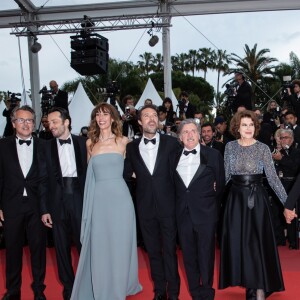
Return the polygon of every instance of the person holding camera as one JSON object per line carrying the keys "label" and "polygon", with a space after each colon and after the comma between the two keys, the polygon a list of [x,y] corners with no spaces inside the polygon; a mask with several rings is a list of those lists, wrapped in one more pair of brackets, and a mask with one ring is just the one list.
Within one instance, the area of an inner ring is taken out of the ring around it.
{"label": "person holding camera", "polygon": [[53,80],[51,80],[49,84],[51,90],[53,95],[53,107],[60,107],[66,109],[68,112],[68,93],[59,89],[58,86],[57,82]]}
{"label": "person holding camera", "polygon": [[183,119],[194,118],[194,115],[196,111],[196,107],[189,102],[188,93],[184,91],[182,91],[179,97],[180,97],[180,99],[178,104],[179,108],[179,116]]}
{"label": "person holding camera", "polygon": [[[293,109],[294,110],[298,121],[297,120],[297,124],[300,124],[299,121],[300,123],[300,81],[299,79],[295,79],[292,83],[292,85],[291,86],[286,88],[288,96],[287,97],[287,101],[292,105]],[[293,92],[292,94],[291,88],[293,88]]]}
{"label": "person holding camera", "polygon": [[140,130],[137,118],[137,112],[134,106],[134,100],[132,96],[128,95],[124,97],[122,101],[125,107],[125,114],[122,115],[123,127],[123,133],[122,131],[123,136],[125,136],[130,140],[134,139],[136,135],[141,135]]}
{"label": "person holding camera", "polygon": [[238,107],[240,106],[244,106],[248,110],[252,110],[252,104],[251,100],[252,96],[252,89],[250,84],[245,80],[245,76],[240,72],[236,72],[235,75],[235,80],[237,84],[237,86],[234,92],[235,99],[233,105],[233,111],[236,112]]}
{"label": "person holding camera", "polygon": [[297,119],[296,113],[295,113],[292,111],[287,111],[284,116],[285,126],[285,128],[291,129],[293,131],[294,135],[295,144],[297,148],[299,147],[300,143],[300,127],[297,123],[298,117]]}
{"label": "person holding camera", "polygon": [[[280,140],[281,150],[275,152],[272,156],[275,161],[275,167],[278,175],[287,193],[289,192],[295,181],[295,179],[300,169],[300,150],[295,147],[293,130],[289,129],[281,129],[280,134]],[[287,236],[289,244],[289,249],[296,249],[296,230],[295,221],[293,221],[292,224],[287,226]],[[282,225],[282,231],[283,229],[283,224]]]}
{"label": "person holding camera", "polygon": [[11,116],[13,109],[20,106],[20,99],[14,96],[14,94],[12,94],[12,96],[7,100],[6,104],[7,106],[3,111],[2,115],[5,117],[6,117],[6,125],[3,133],[3,137],[7,137],[12,135],[14,134],[14,130],[13,125],[11,120]]}

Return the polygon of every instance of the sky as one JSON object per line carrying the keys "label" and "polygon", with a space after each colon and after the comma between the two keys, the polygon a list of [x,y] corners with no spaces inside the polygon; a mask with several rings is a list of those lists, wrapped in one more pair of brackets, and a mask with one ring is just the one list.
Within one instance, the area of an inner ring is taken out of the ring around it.
{"label": "sky", "polygon": [[[171,36],[171,55],[186,53],[191,49],[197,50],[203,47],[217,48],[243,56],[245,43],[251,48],[257,43],[259,50],[265,48],[271,49],[269,55],[276,58],[281,62],[289,62],[289,53],[293,50],[300,58],[300,40],[299,11],[278,11],[276,12],[242,13],[193,16],[184,18],[178,17],[172,19]],[[28,57],[27,38],[11,35],[11,29],[0,29],[0,68],[1,72],[0,91],[22,92],[22,80],[20,62],[21,57],[26,91],[30,89],[30,83]],[[77,78],[78,74],[70,66],[70,34],[60,35],[39,36],[38,40],[43,46],[39,53],[40,81],[40,86],[48,85],[50,80],[56,80],[60,86],[65,82]],[[161,32],[156,33],[160,39],[159,43],[154,47],[148,46],[149,36],[144,29],[135,30],[103,32],[97,32],[109,39],[110,57],[118,60],[137,62],[140,54],[145,52],[162,53]],[[217,78],[217,72],[207,71],[207,81],[216,88]],[[10,8],[17,8],[7,3],[13,0],[1,0],[1,9]],[[46,5],[57,5],[60,0],[49,0]],[[38,6],[46,2],[41,0],[34,0],[33,3]],[[65,0],[64,3],[77,4],[79,0]],[[131,56],[130,55],[140,38],[142,38]],[[221,84],[227,80],[222,78]],[[20,53],[19,51],[18,40],[20,44]],[[197,75],[203,76],[201,72]]]}

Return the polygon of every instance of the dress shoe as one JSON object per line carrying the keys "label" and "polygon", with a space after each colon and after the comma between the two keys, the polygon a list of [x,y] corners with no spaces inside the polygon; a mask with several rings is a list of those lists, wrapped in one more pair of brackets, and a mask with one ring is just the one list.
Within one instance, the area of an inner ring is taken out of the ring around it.
{"label": "dress shoe", "polygon": [[43,292],[37,292],[39,293],[35,293],[34,296],[34,300],[46,300],[46,298]]}
{"label": "dress shoe", "polygon": [[21,298],[20,294],[15,294],[5,293],[2,299],[3,300],[21,300]]}
{"label": "dress shoe", "polygon": [[177,297],[168,297],[167,300],[179,300],[179,298]]}
{"label": "dress shoe", "polygon": [[157,295],[156,293],[153,300],[167,300],[167,298],[166,294],[161,294],[157,293]]}

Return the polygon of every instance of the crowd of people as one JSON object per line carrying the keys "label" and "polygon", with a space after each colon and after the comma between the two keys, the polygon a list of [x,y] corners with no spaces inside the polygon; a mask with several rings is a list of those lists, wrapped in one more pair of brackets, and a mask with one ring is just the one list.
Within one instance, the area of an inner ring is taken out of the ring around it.
{"label": "crowd of people", "polygon": [[[63,300],[102,299],[123,300],[128,296],[143,292],[138,276],[137,246],[142,246],[148,255],[155,300],[178,300],[180,289],[177,253],[178,243],[182,252],[190,295],[193,300],[214,299],[215,293],[213,286],[215,251],[216,243],[220,248],[219,289],[231,286],[245,287],[245,297],[249,300],[263,300],[274,292],[283,291],[284,286],[277,246],[288,244],[290,249],[298,249],[297,202],[300,195],[299,181],[300,153],[298,147],[300,140],[297,99],[290,100],[293,109],[278,109],[276,101],[271,100],[264,115],[258,108],[252,112],[248,98],[239,97],[231,121],[219,114],[212,123],[205,122],[205,116],[190,103],[186,91],[180,94],[179,112],[174,111],[171,99],[166,98],[158,108],[147,98],[144,106],[136,111],[133,97],[129,95],[123,99],[125,112],[121,117],[115,107],[104,102],[96,105],[92,112],[87,137],[71,134],[72,121],[64,101],[62,106],[58,101],[42,119],[43,129],[35,136],[35,111],[30,107],[17,105],[10,112],[10,121],[13,131],[0,140],[0,224],[4,229],[6,256],[6,290],[2,300],[21,299],[22,249],[26,238],[31,253],[32,285],[35,300],[45,300],[46,244],[53,235],[59,279],[63,286]],[[76,275],[71,258],[71,245],[76,247],[79,257]],[[238,81],[245,96],[249,91],[242,74],[236,74]],[[288,97],[295,97],[300,93],[299,82],[295,81],[294,93]],[[58,96],[59,91],[55,80],[49,83]]]}

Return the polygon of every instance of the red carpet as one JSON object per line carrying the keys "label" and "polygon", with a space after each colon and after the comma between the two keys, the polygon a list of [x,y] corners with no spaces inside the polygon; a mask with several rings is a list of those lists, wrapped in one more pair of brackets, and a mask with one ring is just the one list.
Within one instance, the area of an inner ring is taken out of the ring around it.
{"label": "red carpet", "polygon": [[[285,285],[286,291],[274,294],[268,299],[275,300],[293,300],[298,299],[300,291],[300,251],[294,250],[290,250],[286,247],[280,247],[279,249]],[[48,300],[62,300],[62,288],[58,281],[54,250],[47,249],[47,268],[46,283],[47,287],[45,291]],[[128,297],[127,300],[150,300],[153,298],[152,285],[150,278],[147,256],[142,250],[139,250],[139,275],[140,281],[143,286],[143,290],[139,295]],[[33,295],[30,286],[31,281],[30,264],[30,256],[27,246],[24,251],[23,270],[22,300],[33,300]],[[216,300],[236,300],[245,299],[245,291],[241,288],[229,288],[225,290],[216,290]],[[181,279],[181,287],[180,300],[187,300],[191,299],[188,292],[186,279],[184,273],[184,269],[182,260],[181,251],[179,251],[179,268]],[[0,293],[1,297],[5,290],[5,250],[0,250]],[[218,258],[219,254],[217,251],[217,257],[215,270],[215,280],[214,287],[217,288],[218,272]],[[74,250],[74,260],[76,264],[78,259]],[[112,299],[102,299],[105,300],[114,300]],[[84,300],[90,300],[88,299],[81,299]]]}

